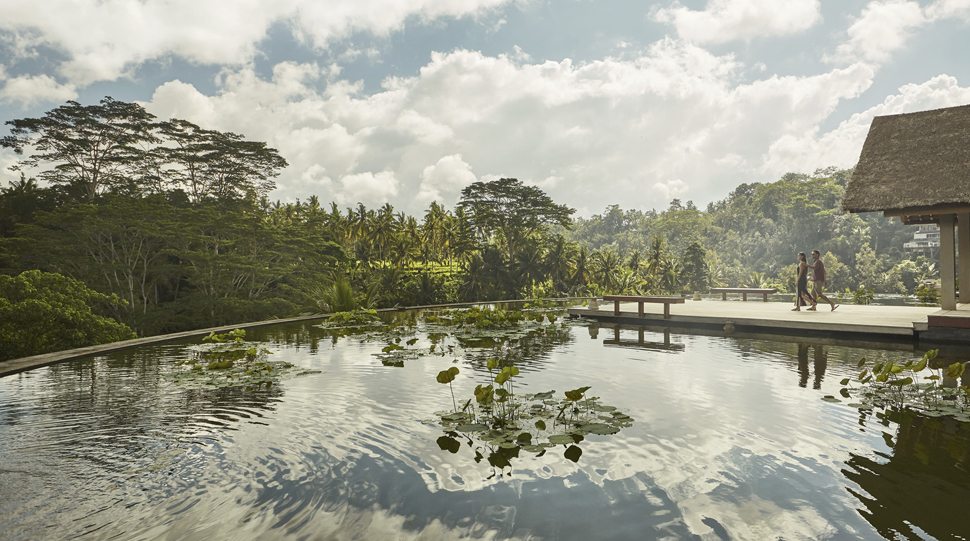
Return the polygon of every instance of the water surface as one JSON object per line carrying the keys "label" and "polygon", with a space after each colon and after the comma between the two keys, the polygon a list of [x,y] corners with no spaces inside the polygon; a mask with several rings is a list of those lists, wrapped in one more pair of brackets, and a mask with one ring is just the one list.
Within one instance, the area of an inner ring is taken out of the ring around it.
{"label": "water surface", "polygon": [[[273,351],[273,357],[319,373],[286,377],[280,385],[257,389],[194,389],[174,382],[173,374],[191,342],[158,345],[68,362],[0,379],[0,531],[4,539],[216,539],[447,539],[460,538],[617,539],[967,539],[970,531],[965,505],[970,499],[970,437],[964,424],[908,414],[871,415],[821,397],[838,394],[840,378],[853,376],[859,356],[907,359],[918,355],[910,351],[869,351],[817,343],[661,333],[569,322],[551,339],[531,345],[520,363],[517,392],[562,391],[580,386],[636,419],[614,436],[586,436],[578,463],[565,459],[560,446],[539,457],[524,453],[500,470],[476,458],[466,443],[454,454],[435,443],[444,432],[434,412],[453,408],[449,388],[434,381],[439,370],[459,366],[453,390],[460,400],[488,377],[483,360],[488,353],[445,339],[435,354],[407,360],[402,367],[385,366],[377,356],[387,341],[354,337],[334,338],[311,322],[273,327],[249,333]],[[413,349],[430,347],[424,325],[413,330]]]}

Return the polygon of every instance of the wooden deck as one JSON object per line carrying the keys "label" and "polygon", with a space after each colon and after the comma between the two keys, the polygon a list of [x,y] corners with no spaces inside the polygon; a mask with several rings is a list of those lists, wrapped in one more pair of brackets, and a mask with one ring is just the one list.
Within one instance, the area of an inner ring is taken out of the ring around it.
{"label": "wooden deck", "polygon": [[594,311],[583,308],[569,309],[570,316],[596,319],[600,321],[630,324],[667,325],[671,326],[721,328],[730,323],[729,328],[751,332],[821,335],[855,335],[861,338],[913,340],[927,327],[928,316],[940,312],[939,307],[841,305],[834,313],[827,306],[819,305],[818,311],[792,311],[792,303],[768,302],[744,302],[709,300],[696,301],[688,300],[683,304],[672,307],[670,318],[664,320],[662,306],[646,305],[643,317],[638,317],[636,303],[621,304],[621,314],[614,316],[612,303]]}

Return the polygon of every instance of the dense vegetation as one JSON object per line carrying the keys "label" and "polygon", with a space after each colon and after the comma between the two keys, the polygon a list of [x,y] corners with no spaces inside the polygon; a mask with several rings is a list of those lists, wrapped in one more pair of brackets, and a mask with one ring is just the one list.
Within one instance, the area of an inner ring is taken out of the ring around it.
{"label": "dense vegetation", "polygon": [[[702,211],[689,201],[685,205],[675,199],[665,211],[625,210],[613,204],[601,215],[578,220],[568,237],[588,250],[596,283],[609,289],[651,288],[670,291],[703,291],[706,285],[774,287],[793,292],[795,253],[821,250],[828,274],[829,289],[859,289],[880,293],[913,294],[921,283],[939,276],[932,260],[904,253],[903,244],[912,238],[915,229],[877,214],[851,214],[840,211],[840,202],[851,171],[832,169],[818,170],[812,175],[788,174],[774,183],[741,184],[723,200],[711,203]],[[637,272],[644,265],[661,279],[644,282],[644,272]]]}
{"label": "dense vegetation", "polygon": [[824,170],[811,176],[790,174],[770,184],[742,184],[726,198],[701,210],[675,200],[663,211],[624,210],[612,205],[603,214],[574,220],[573,210],[513,178],[467,185],[453,210],[433,202],[421,216],[409,216],[388,204],[375,208],[324,205],[317,196],[288,204],[266,199],[286,161],[274,149],[236,134],[210,130],[182,120],[159,121],[140,106],[107,98],[89,107],[71,101],[39,117],[7,121],[11,133],[0,144],[20,154],[20,179],[0,188],[0,273],[12,276],[34,269],[66,276],[120,302],[92,303],[93,316],[109,316],[144,335],[308,312],[457,301],[626,292],[694,292],[716,285],[791,287],[793,253],[818,248],[824,252],[833,288],[907,293],[935,272],[930,261],[908,259],[901,249],[913,230],[878,216],[848,215],[838,210],[848,171]]}

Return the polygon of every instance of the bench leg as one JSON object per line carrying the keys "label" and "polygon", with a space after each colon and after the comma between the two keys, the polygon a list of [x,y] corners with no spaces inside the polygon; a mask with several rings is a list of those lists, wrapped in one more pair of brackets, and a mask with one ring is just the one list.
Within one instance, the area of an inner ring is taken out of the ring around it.
{"label": "bench leg", "polygon": [[664,303],[664,319],[669,319],[670,317],[670,304],[668,303]]}
{"label": "bench leg", "polygon": [[768,294],[767,293],[763,293],[763,302],[767,302],[767,298]]}
{"label": "bench leg", "polygon": [[615,316],[619,316],[620,312],[620,301],[616,300],[615,302],[614,300],[614,314]]}
{"label": "bench leg", "polygon": [[638,316],[642,318],[644,315],[644,303],[645,302],[642,301],[638,302]]}
{"label": "bench leg", "polygon": [[743,302],[746,302],[747,298],[747,294],[746,292],[742,292],[742,298]]}
{"label": "bench leg", "polygon": [[726,297],[727,293],[726,292],[722,292],[722,301],[726,301]]}

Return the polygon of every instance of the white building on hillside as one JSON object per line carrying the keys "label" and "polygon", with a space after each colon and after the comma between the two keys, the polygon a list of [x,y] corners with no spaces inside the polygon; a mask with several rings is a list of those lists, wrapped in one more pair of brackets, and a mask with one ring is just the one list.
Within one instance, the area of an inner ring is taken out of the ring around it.
{"label": "white building on hillside", "polygon": [[929,258],[935,258],[938,253],[940,246],[940,234],[939,225],[930,223],[932,224],[920,224],[911,241],[904,243],[904,249],[916,255],[923,255]]}

